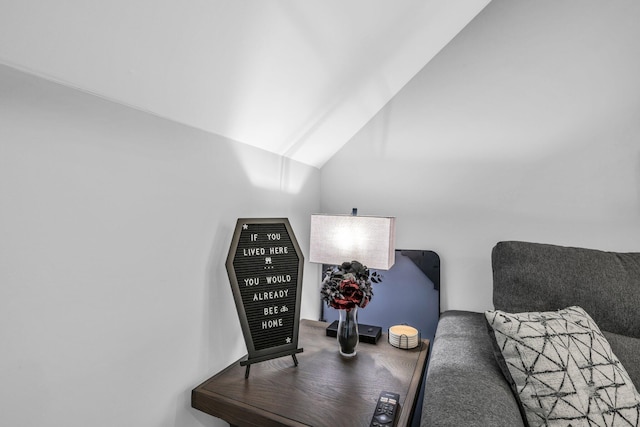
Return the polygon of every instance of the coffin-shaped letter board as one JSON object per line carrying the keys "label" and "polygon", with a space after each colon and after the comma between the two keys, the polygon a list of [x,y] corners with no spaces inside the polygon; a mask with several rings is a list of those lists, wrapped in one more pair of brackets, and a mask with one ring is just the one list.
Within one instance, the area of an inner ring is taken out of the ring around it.
{"label": "coffin-shaped letter board", "polygon": [[302,278],[304,258],[289,222],[287,218],[271,218],[255,219],[239,218],[237,222],[226,263],[227,270],[248,353],[248,359],[240,363],[247,366],[246,374],[248,378],[250,364],[284,356],[291,355],[297,366],[295,354],[302,351],[298,346],[298,339]]}

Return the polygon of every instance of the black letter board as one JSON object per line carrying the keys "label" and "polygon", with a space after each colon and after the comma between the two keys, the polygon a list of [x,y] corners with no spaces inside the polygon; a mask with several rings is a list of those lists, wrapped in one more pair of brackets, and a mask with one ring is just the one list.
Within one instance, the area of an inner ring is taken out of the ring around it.
{"label": "black letter board", "polygon": [[241,217],[237,222],[226,263],[227,270],[248,353],[248,359],[240,363],[247,366],[245,377],[249,375],[250,364],[284,356],[291,355],[297,366],[296,354],[303,350],[297,348],[298,340],[302,278],[304,258],[287,218],[250,219]]}

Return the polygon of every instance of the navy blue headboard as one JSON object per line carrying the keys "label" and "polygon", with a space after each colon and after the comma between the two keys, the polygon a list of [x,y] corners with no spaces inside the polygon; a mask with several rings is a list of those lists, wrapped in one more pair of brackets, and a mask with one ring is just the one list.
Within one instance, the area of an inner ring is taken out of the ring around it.
{"label": "navy blue headboard", "polygon": [[[358,323],[379,326],[386,332],[389,327],[398,324],[406,324],[416,327],[420,332],[422,338],[433,340],[440,313],[440,258],[435,252],[422,250],[396,250],[396,260],[394,266],[389,270],[375,270],[384,277],[382,283],[373,283],[373,289],[374,295],[370,303],[363,309],[358,309]],[[323,305],[324,320],[330,323],[339,317],[337,310]]]}

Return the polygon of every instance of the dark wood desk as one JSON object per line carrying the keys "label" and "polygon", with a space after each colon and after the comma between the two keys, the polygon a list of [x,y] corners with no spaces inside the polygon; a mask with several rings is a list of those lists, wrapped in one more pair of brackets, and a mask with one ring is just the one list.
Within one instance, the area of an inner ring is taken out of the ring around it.
{"label": "dark wood desk", "polygon": [[232,425],[265,427],[274,426],[368,426],[374,411],[379,394],[383,390],[400,393],[400,411],[397,422],[398,427],[410,425],[412,409],[416,403],[429,349],[429,341],[424,339],[418,348],[411,350],[396,349],[387,342],[387,335],[383,334],[377,344],[359,343],[356,358],[346,359],[340,356],[335,338],[325,336],[326,323],[302,319],[299,334],[299,345],[305,350],[297,355],[299,365],[295,367],[291,356],[253,364],[249,378],[245,379],[245,368],[236,362],[192,390],[192,407],[224,420]]}

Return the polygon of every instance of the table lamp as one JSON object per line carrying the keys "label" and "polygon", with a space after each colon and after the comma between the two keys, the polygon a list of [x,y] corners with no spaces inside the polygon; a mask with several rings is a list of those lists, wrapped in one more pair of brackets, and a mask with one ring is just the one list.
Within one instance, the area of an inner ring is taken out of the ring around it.
{"label": "table lamp", "polygon": [[[309,258],[310,262],[338,266],[346,262],[357,261],[368,269],[387,270],[391,268],[395,261],[395,217],[367,216],[357,216],[357,209],[353,209],[352,215],[337,215],[317,214],[311,215],[310,248]],[[359,332],[360,340],[375,343],[380,335],[381,328],[377,326],[361,325]],[[336,325],[332,324],[327,329],[327,334],[332,336]],[[378,273],[372,273],[372,278],[377,282],[374,276]],[[323,304],[321,310],[325,309]]]}
{"label": "table lamp", "polygon": [[334,265],[339,265],[346,261],[355,260],[372,269],[389,270],[395,262],[395,217],[363,216],[357,216],[357,208],[352,215],[337,215],[315,214],[311,216],[310,249],[310,262]]}

